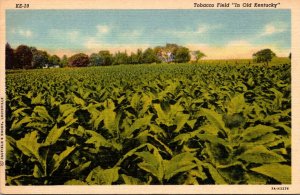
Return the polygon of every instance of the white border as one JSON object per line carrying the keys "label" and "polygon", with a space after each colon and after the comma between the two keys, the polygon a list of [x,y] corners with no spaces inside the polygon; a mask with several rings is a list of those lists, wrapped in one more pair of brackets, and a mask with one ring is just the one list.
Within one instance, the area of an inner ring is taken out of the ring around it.
{"label": "white border", "polygon": [[[216,3],[220,2],[225,3],[229,2],[246,3],[280,3],[277,9],[291,9],[292,17],[292,185],[212,185],[184,186],[180,185],[150,186],[128,186],[124,185],[114,186],[5,186],[5,174],[4,166],[0,166],[0,193],[7,194],[99,194],[131,194],[135,193],[140,194],[160,194],[164,193],[171,194],[209,194],[207,193],[222,194],[226,193],[233,194],[284,194],[286,193],[291,194],[300,193],[300,165],[299,161],[300,157],[300,135],[299,131],[300,125],[300,111],[298,111],[300,107],[300,94],[298,91],[300,88],[300,65],[299,61],[300,57],[300,38],[300,2],[289,0],[278,0],[274,1],[268,0],[261,1],[247,0],[227,0],[223,1],[207,0],[144,0],[56,0],[49,1],[41,0],[26,0],[22,1],[12,0],[0,0],[0,75],[0,97],[5,97],[5,39],[5,9],[15,9],[15,3],[26,3],[30,4],[30,9],[208,9],[206,8],[194,8],[194,3]],[[273,8],[235,8],[231,6],[230,8],[212,8],[215,9],[275,9]],[[281,190],[271,190],[272,187],[288,187],[289,190],[279,191]]]}

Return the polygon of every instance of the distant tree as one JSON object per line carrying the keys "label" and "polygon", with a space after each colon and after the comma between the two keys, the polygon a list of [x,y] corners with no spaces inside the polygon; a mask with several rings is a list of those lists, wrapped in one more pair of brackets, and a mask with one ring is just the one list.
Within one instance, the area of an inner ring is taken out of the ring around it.
{"label": "distant tree", "polygon": [[170,62],[174,62],[176,57],[177,50],[178,50],[180,46],[176,44],[172,43],[167,43],[163,48],[162,55],[164,59],[164,61],[169,63]]}
{"label": "distant tree", "polygon": [[197,62],[204,57],[206,57],[206,55],[202,52],[198,50],[195,51],[191,53],[194,55],[194,56],[196,60],[196,62]]}
{"label": "distant tree", "polygon": [[188,48],[172,43],[168,43],[164,46],[158,46],[154,48],[154,51],[157,57],[160,61],[169,63],[170,62],[185,62],[190,60],[190,56]]}
{"label": "distant tree", "polygon": [[128,63],[131,64],[138,64],[139,63],[138,56],[138,55],[132,52],[130,56],[129,55]]}
{"label": "distant tree", "polygon": [[143,63],[150,63],[159,62],[159,60],[156,54],[152,48],[147,48],[143,53]]}
{"label": "distant tree", "polygon": [[15,67],[21,69],[19,68],[24,68],[28,69],[29,68],[33,68],[32,64],[32,60],[33,56],[31,49],[28,46],[24,45],[19,45],[15,51],[15,61],[16,59]]}
{"label": "distant tree", "polygon": [[272,49],[264,49],[262,50],[261,50],[253,54],[254,61],[259,63],[262,62],[266,63],[267,66],[268,64],[272,59],[272,58],[276,56],[276,54],[272,51],[270,50]]}
{"label": "distant tree", "polygon": [[176,45],[178,44],[171,43],[167,43],[165,47],[165,51],[166,50],[172,53],[173,54],[175,54],[180,46]]}
{"label": "distant tree", "polygon": [[128,62],[128,56],[126,51],[124,52],[122,52],[118,51],[114,56],[113,60],[113,64],[116,65],[123,64],[127,64]]}
{"label": "distant tree", "polygon": [[61,67],[67,67],[68,65],[68,57],[65,55],[63,55],[61,62]]}
{"label": "distant tree", "polygon": [[10,43],[6,43],[5,52],[5,68],[8,69],[13,69],[15,65],[14,52],[14,51],[9,44]]}
{"label": "distant tree", "polygon": [[143,62],[143,51],[140,49],[138,49],[136,53],[137,57],[138,64],[142,64]]}
{"label": "distant tree", "polygon": [[292,55],[293,54],[289,53],[289,57],[287,58],[291,59]]}
{"label": "distant tree", "polygon": [[49,57],[49,65],[52,66],[60,65],[60,61],[61,61],[59,57],[57,55],[53,55]]}
{"label": "distant tree", "polygon": [[159,60],[159,61],[164,62],[166,61],[164,53],[166,52],[164,50],[165,48],[161,46],[155,46],[157,47],[153,47],[155,48],[153,49],[156,56]]}
{"label": "distant tree", "polygon": [[101,66],[103,63],[101,57],[100,58],[99,54],[95,53],[92,53],[90,56],[90,65],[93,66]]}
{"label": "distant tree", "polygon": [[175,62],[180,63],[186,62],[190,61],[191,56],[190,55],[189,49],[185,47],[180,47],[176,50],[175,55]]}
{"label": "distant tree", "polygon": [[29,47],[29,48],[31,51],[33,53],[37,51],[37,48],[35,47],[31,47],[33,46]]}
{"label": "distant tree", "polygon": [[49,63],[49,59],[48,61],[49,56],[47,52],[45,51],[38,50],[34,48],[32,49],[31,49],[33,56],[32,60],[32,64],[33,68],[41,68],[48,65]]}
{"label": "distant tree", "polygon": [[[107,67],[107,65],[111,65],[113,61],[112,54],[109,54],[111,53],[107,50],[100,50],[98,54],[102,60],[102,65],[106,65]],[[125,53],[125,58],[127,57],[127,53]]]}
{"label": "distant tree", "polygon": [[68,59],[68,62],[69,66],[76,67],[84,67],[88,66],[89,62],[89,56],[83,53],[80,53],[76,54],[72,56]]}

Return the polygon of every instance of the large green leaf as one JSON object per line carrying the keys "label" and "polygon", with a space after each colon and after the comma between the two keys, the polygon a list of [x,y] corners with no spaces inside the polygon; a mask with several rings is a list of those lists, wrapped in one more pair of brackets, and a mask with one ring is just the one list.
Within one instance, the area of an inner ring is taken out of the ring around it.
{"label": "large green leaf", "polygon": [[203,180],[207,179],[207,176],[204,170],[204,163],[197,158],[194,158],[195,161],[197,166],[197,169],[194,169],[190,171],[190,175],[191,174]]}
{"label": "large green leaf", "polygon": [[145,183],[143,182],[139,179],[134,177],[123,174],[121,174],[121,176],[123,179],[125,184],[132,185],[140,185]]}
{"label": "large green leaf", "polygon": [[143,127],[145,127],[149,125],[152,117],[154,116],[152,114],[148,114],[150,115],[147,115],[142,118],[136,119],[130,127],[130,128],[125,129],[123,134],[121,135],[128,138],[133,136],[132,134],[135,130],[140,129]]}
{"label": "large green leaf", "polygon": [[241,138],[242,136],[244,140],[248,141],[256,139],[266,134],[271,133],[275,131],[277,131],[277,129],[273,127],[269,126],[262,125],[258,125],[253,127],[247,127],[249,128],[245,129],[241,135]]}
{"label": "large green leaf", "polygon": [[141,98],[140,95],[138,93],[134,93],[132,96],[130,103],[131,107],[135,109],[137,112],[139,107],[141,100],[140,102]]}
{"label": "large green leaf", "polygon": [[63,117],[65,117],[71,114],[75,113],[78,108],[74,107],[72,106],[74,105],[68,104],[62,104],[61,106],[60,104],[59,110],[60,108],[60,113],[61,113]]}
{"label": "large green leaf", "polygon": [[86,133],[86,132],[85,128],[79,125],[77,128],[67,128],[69,129],[69,133],[72,135],[76,135],[80,137],[83,137]]}
{"label": "large green leaf", "polygon": [[207,168],[212,178],[215,182],[215,184],[227,184],[227,183],[224,179],[220,174],[216,168],[212,165],[208,163],[204,163],[203,166],[203,167]]}
{"label": "large green leaf", "polygon": [[63,120],[65,124],[65,126],[70,126],[78,120],[78,118],[74,118],[74,113],[73,113],[69,115]]}
{"label": "large green leaf", "polygon": [[35,106],[34,110],[32,111],[37,114],[41,117],[47,120],[52,121],[53,121],[52,117],[50,116],[47,110],[44,106]]}
{"label": "large green leaf", "polygon": [[116,122],[117,115],[115,111],[111,109],[104,109],[106,110],[102,111],[101,115],[103,119],[104,123],[104,127],[113,135],[116,130],[117,126],[117,120]]}
{"label": "large green leaf", "polygon": [[70,173],[76,176],[78,176],[83,171],[89,167],[91,163],[91,161],[88,161],[88,162],[80,164],[79,166],[71,170]]}
{"label": "large green leaf", "polygon": [[231,148],[230,145],[230,143],[225,140],[221,138],[217,137],[214,135],[206,133],[202,134],[198,134],[196,135],[200,140],[209,142],[210,143],[216,144],[220,144],[226,147]]}
{"label": "large green leaf", "polygon": [[170,115],[169,117],[169,114],[162,109],[160,104],[153,104],[153,106],[157,114],[158,118],[156,119],[159,125],[161,123],[166,125],[168,126],[172,125],[172,120]]}
{"label": "large green leaf", "polygon": [[190,127],[190,128],[194,129],[194,127],[197,121],[197,119],[191,119],[193,120],[188,120],[187,123]]}
{"label": "large green leaf", "polygon": [[106,147],[110,147],[111,145],[102,135],[94,131],[90,130],[86,130],[86,132],[89,136],[90,134],[90,138],[87,139],[85,143],[90,144],[94,144],[95,148],[98,149],[102,146]]}
{"label": "large green leaf", "polygon": [[218,136],[219,132],[220,132],[218,128],[217,127],[213,125],[208,124],[203,126],[202,126],[198,129],[201,131],[207,132],[205,133],[207,134],[211,134],[215,136]]}
{"label": "large green leaf", "polygon": [[25,127],[29,129],[34,129],[39,131],[43,133],[43,134],[47,134],[48,128],[54,125],[51,125],[53,124],[46,122],[48,121],[42,122],[43,121],[38,121],[34,122],[32,121],[28,123],[27,123]]}
{"label": "large green leaf", "polygon": [[43,97],[43,94],[42,93],[38,93],[38,95],[37,96],[32,98],[31,100],[31,104],[38,104],[42,105],[46,102],[45,101]]}
{"label": "large green leaf", "polygon": [[45,142],[42,144],[45,146],[47,146],[55,144],[62,134],[66,128],[66,126],[65,126],[58,128],[57,127],[57,123],[50,131],[46,138]]}
{"label": "large green leaf", "polygon": [[22,126],[23,124],[30,123],[32,121],[31,117],[27,116],[26,116],[20,120],[15,119],[13,122],[11,127],[10,130],[19,130]]}
{"label": "large green leaf", "polygon": [[16,140],[13,138],[7,135],[6,136],[6,142],[5,140],[6,146],[6,160],[11,161],[13,162],[15,159],[15,155],[17,155],[16,151],[15,150],[16,146],[17,148],[16,144]]}
{"label": "large green leaf", "polygon": [[137,147],[134,148],[129,151],[124,155],[123,156],[117,163],[115,166],[120,166],[123,161],[127,158],[133,155],[139,150],[142,148],[147,147],[150,149],[152,149],[156,147],[151,144],[147,143],[144,144],[142,144]]}
{"label": "large green leaf", "polygon": [[178,101],[174,104],[170,104],[169,106],[170,108],[168,112],[172,115],[170,116],[174,116],[173,117],[180,113],[183,113],[184,109],[184,107],[182,106],[180,101]]}
{"label": "large green leaf", "polygon": [[278,163],[275,163],[271,164],[266,164],[259,167],[252,168],[251,170],[264,175],[272,178],[282,183],[283,184],[291,184],[291,167],[287,165],[283,165]]}
{"label": "large green leaf", "polygon": [[73,97],[74,103],[83,107],[85,106],[85,101],[82,99],[78,97],[74,94],[73,93]]}
{"label": "large green leaf", "polygon": [[244,96],[243,94],[239,94],[232,98],[227,106],[229,116],[233,114],[242,112],[243,110],[247,105],[245,103]]}
{"label": "large green leaf", "polygon": [[120,167],[116,167],[108,169],[102,169],[102,168],[98,166],[99,167],[94,168],[89,174],[86,179],[87,183],[91,185],[110,185],[114,182],[118,180],[119,176],[119,171]]}
{"label": "large green leaf", "polygon": [[39,149],[41,145],[42,144],[38,143],[38,132],[36,131],[32,131],[34,132],[27,133],[24,137],[19,140],[16,141],[16,145],[19,150],[23,152],[22,153],[30,157],[32,157],[39,161],[41,160],[41,158],[39,154]]}
{"label": "large green leaf", "polygon": [[36,164],[35,165],[33,171],[33,176],[36,178],[40,178],[44,176],[43,170],[41,170],[39,166]]}
{"label": "large green leaf", "polygon": [[284,96],[281,92],[274,88],[268,89],[271,91],[275,94],[274,105],[276,109],[280,109],[282,106],[283,96]]}
{"label": "large green leaf", "polygon": [[190,170],[197,166],[196,163],[193,162],[194,158],[194,154],[186,152],[184,153],[182,153],[175,156],[170,160],[164,160],[165,175],[164,178],[168,180],[177,174],[181,172],[189,171]]}
{"label": "large green leaf", "polygon": [[157,135],[161,135],[159,136],[166,137],[167,135],[167,133],[163,130],[165,129],[163,129],[157,125],[153,124],[149,124],[150,126],[150,132],[152,132],[156,134]]}
{"label": "large green leaf", "polygon": [[67,146],[65,150],[58,155],[56,154],[53,155],[52,163],[53,165],[50,175],[52,175],[62,164],[67,157],[73,152],[76,147],[75,146],[69,147]]}
{"label": "large green leaf", "polygon": [[256,185],[263,185],[267,184],[268,178],[268,177],[254,172],[250,172],[250,170],[247,174],[248,177],[247,184]]}
{"label": "large green leaf", "polygon": [[269,144],[279,141],[283,142],[281,141],[283,140],[278,140],[279,138],[280,137],[272,133],[267,133],[269,134],[266,134],[257,138],[257,139],[247,142],[243,142],[242,145],[249,146],[253,145],[254,146],[261,145],[265,145],[263,146],[269,147]]}
{"label": "large green leaf", "polygon": [[162,158],[157,150],[155,150],[154,149],[153,154],[149,152],[145,151],[146,152],[136,152],[135,154],[143,159],[143,162],[139,163],[138,164],[139,167],[144,170],[154,175],[159,181],[163,181],[162,180],[164,173],[163,163]]}
{"label": "large green leaf", "polygon": [[188,133],[182,133],[176,136],[172,141],[173,142],[178,142],[180,146],[181,145],[184,144],[186,142],[190,139],[194,137],[199,134],[201,134],[199,133],[203,130],[201,129],[199,129],[192,132]]}
{"label": "large green leaf", "polygon": [[184,114],[183,113],[184,109],[180,104],[180,102],[177,102],[177,103],[173,105],[166,102],[162,102],[164,103],[159,103],[153,104],[153,106],[156,112],[158,117],[155,121],[159,124],[163,124],[169,126],[173,125],[177,125],[177,127],[176,131],[179,131],[187,121],[189,117]]}
{"label": "large green leaf", "polygon": [[139,117],[140,116],[144,115],[151,105],[152,103],[152,98],[150,96],[143,94],[143,96],[141,100],[142,102],[142,108],[139,113]]}
{"label": "large green leaf", "polygon": [[16,110],[12,112],[13,119],[14,118],[18,118],[20,116],[26,116],[27,114],[23,111],[31,109],[27,107],[22,107],[20,108],[19,108]]}
{"label": "large green leaf", "polygon": [[176,128],[174,132],[176,132],[176,133],[180,131],[187,122],[189,118],[189,115],[187,114],[178,113],[175,117],[175,123],[177,127]]}
{"label": "large green leaf", "polygon": [[250,163],[258,163],[263,164],[268,163],[285,162],[286,160],[280,155],[274,152],[269,150],[263,146],[257,146],[248,150],[239,156],[237,157],[240,159]]}
{"label": "large green leaf", "polygon": [[229,129],[225,127],[225,124],[223,120],[221,115],[216,112],[215,111],[203,108],[202,107],[201,111],[204,116],[206,116],[206,117],[210,123],[212,125],[219,129],[224,131],[226,134],[227,135],[228,135],[230,131]]}

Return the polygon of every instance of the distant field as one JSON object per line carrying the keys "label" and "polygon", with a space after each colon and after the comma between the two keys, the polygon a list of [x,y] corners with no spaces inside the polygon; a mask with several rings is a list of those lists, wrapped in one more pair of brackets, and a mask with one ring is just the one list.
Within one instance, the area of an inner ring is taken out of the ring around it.
{"label": "distant field", "polygon": [[124,65],[104,67],[68,68],[7,71],[6,78],[6,159],[6,181],[8,185],[43,185],[80,184],[84,185],[119,184],[291,184],[291,69],[290,60],[286,58],[278,58],[268,65],[256,64],[249,60],[204,60],[199,63],[174,64]]}
{"label": "distant field", "polygon": [[[218,60],[208,60],[204,59],[200,61],[202,62],[200,63],[205,64],[222,64],[220,65],[226,64],[230,65],[230,64],[234,65],[238,64],[239,65],[249,65],[249,62],[251,66],[260,66],[264,64],[262,63],[257,63],[252,60],[254,59],[230,59],[224,60],[226,59]],[[285,57],[276,57],[272,59],[272,60],[269,64],[269,66],[274,66],[281,64],[289,64],[291,60]]]}

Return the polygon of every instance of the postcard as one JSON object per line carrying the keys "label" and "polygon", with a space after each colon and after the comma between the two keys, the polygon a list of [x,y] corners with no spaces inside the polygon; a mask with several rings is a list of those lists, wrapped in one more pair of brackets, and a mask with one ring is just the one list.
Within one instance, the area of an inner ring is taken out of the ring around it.
{"label": "postcard", "polygon": [[294,1],[272,0],[183,1],[175,0],[158,1],[134,0],[76,0],[72,1],[2,0],[0,4],[1,61],[0,80],[0,192],[4,194],[225,194],[299,194],[300,128],[299,64],[300,4]]}

